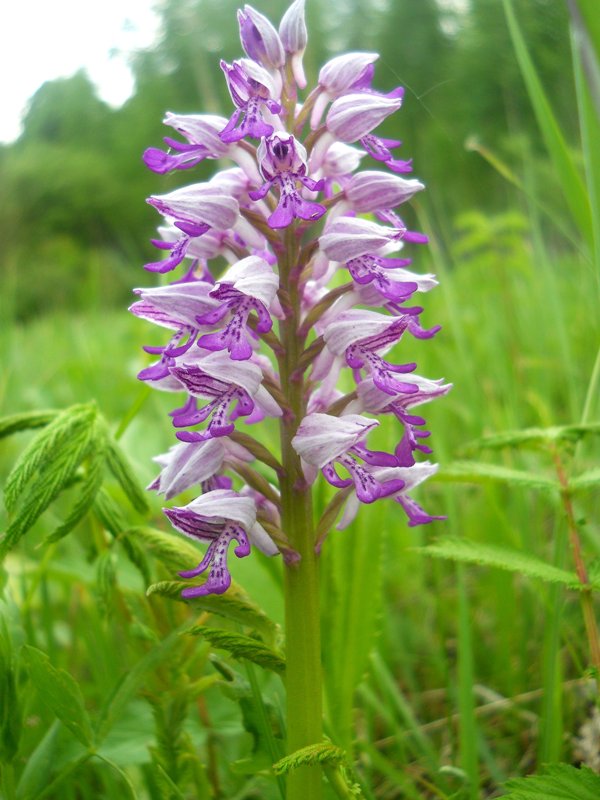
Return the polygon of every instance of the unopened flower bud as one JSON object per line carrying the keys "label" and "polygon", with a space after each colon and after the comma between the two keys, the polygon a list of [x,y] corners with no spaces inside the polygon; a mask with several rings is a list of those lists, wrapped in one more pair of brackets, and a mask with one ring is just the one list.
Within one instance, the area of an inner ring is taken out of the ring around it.
{"label": "unopened flower bud", "polygon": [[238,19],[242,46],[249,57],[268,69],[277,69],[285,63],[285,53],[278,33],[269,20],[250,6],[245,5],[243,10],[238,10]]}
{"label": "unopened flower bud", "polygon": [[368,134],[390,115],[401,107],[402,101],[400,97],[390,98],[381,95],[366,93],[354,93],[344,95],[333,102],[326,119],[327,129],[338,139],[347,143],[352,143],[357,141]]}
{"label": "unopened flower bud", "polygon": [[366,171],[358,173],[351,178],[345,188],[345,195],[355,211],[361,213],[367,213],[394,208],[408,200],[417,192],[424,189],[424,185],[418,179],[405,179],[398,176],[380,171]]}

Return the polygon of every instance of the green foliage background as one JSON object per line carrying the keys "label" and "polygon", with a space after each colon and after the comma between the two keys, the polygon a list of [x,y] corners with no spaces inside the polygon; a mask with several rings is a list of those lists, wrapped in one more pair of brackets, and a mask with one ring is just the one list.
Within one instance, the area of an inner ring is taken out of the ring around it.
{"label": "green foliage background", "polygon": [[[403,151],[428,187],[411,211],[415,225],[433,238],[416,267],[439,274],[440,287],[427,297],[424,324],[444,323],[434,344],[410,343],[421,374],[453,381],[452,394],[427,408],[440,475],[419,496],[431,513],[447,513],[449,522],[412,530],[388,503],[365,509],[348,531],[332,534],[323,551],[323,602],[326,721],[332,747],[301,757],[323,759],[330,780],[327,797],[473,799],[499,796],[506,781],[550,762],[593,763],[600,748],[589,659],[556,468],[558,458],[566,469],[592,586],[599,586],[598,393],[593,377],[600,335],[598,267],[584,222],[572,213],[568,199],[577,189],[562,177],[523,80],[500,0],[471,0],[461,12],[434,0],[308,2],[307,72],[313,81],[324,60],[346,49],[378,50],[377,87],[407,86],[405,106],[383,132],[404,140]],[[228,113],[230,105],[217,59],[239,56],[234,0],[165,0],[161,40],[154,50],[133,55],[136,94],[118,111],[102,104],[84,73],[43,85],[31,100],[21,139],[0,149],[0,235],[2,250],[0,413],[35,412],[19,434],[1,441],[0,474],[7,477],[23,451],[57,417],[44,410],[78,409],[44,451],[50,463],[66,458],[65,483],[44,513],[36,482],[8,480],[6,527],[19,542],[3,563],[0,637],[0,750],[2,790],[7,799],[127,797],[152,798],[279,798],[283,787],[283,683],[281,566],[259,555],[233,564],[240,590],[228,600],[189,605],[178,602],[174,574],[196,558],[188,543],[168,533],[156,498],[148,495],[149,511],[107,453],[117,447],[143,487],[155,476],[153,457],[174,443],[166,414],[170,400],[137,385],[134,375],[147,363],[140,347],[157,335],[125,312],[134,286],[152,283],[140,264],[155,257],[149,243],[158,217],[143,200],[182,183],[182,174],[162,178],[145,171],[140,154],[164,136],[163,111]],[[524,39],[566,143],[560,154],[591,187],[598,129],[586,126],[570,45],[567,6],[560,0],[514,3]],[[579,773],[557,771],[508,786],[514,797],[542,797],[549,786],[577,787]],[[31,494],[41,515],[27,535],[14,520],[19,501]],[[71,514],[83,485],[95,504],[79,523]],[[77,427],[81,418],[93,420],[94,438],[78,446]],[[287,3],[266,0],[255,5],[276,21]],[[74,523],[70,537],[39,547],[66,522]],[[187,176],[190,181],[206,179],[216,165],[208,163]],[[581,791],[595,791],[597,777],[585,771]],[[382,425],[380,445],[397,433]]]}

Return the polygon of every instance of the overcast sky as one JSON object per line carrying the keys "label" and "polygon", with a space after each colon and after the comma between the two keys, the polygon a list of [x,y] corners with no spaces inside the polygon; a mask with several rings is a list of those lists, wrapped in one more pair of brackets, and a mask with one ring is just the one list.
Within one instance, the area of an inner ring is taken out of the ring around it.
{"label": "overcast sky", "polygon": [[44,81],[71,75],[83,66],[98,88],[99,94],[106,102],[117,106],[126,100],[133,88],[132,78],[126,63],[126,55],[130,51],[151,45],[157,35],[157,18],[153,11],[154,0],[15,0],[3,4],[0,19],[0,142],[10,142],[19,135],[21,117],[28,99]]}

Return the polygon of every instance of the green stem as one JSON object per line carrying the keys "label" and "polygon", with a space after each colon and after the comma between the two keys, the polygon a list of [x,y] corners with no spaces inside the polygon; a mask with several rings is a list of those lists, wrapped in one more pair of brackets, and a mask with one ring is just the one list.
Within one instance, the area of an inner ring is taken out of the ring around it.
{"label": "green stem", "polygon": [[15,800],[16,796],[15,776],[13,762],[7,762],[2,766],[0,767],[1,781],[1,785],[3,792],[3,797],[7,800]]}
{"label": "green stem", "polygon": [[[289,313],[280,325],[280,337],[286,353],[279,362],[282,389],[287,392],[291,412],[282,416],[280,427],[281,453],[283,472],[280,483],[282,518],[282,528],[292,547],[300,556],[299,560],[285,565],[286,675],[287,709],[287,754],[322,741],[322,680],[321,671],[318,557],[315,551],[311,490],[304,480],[300,460],[291,443],[305,412],[304,379],[295,375],[301,350],[301,343],[298,336],[300,305],[297,276],[299,246],[294,227],[290,225],[285,234],[285,250],[280,260],[281,287],[289,298]],[[317,765],[298,768],[289,774],[287,780],[287,800],[320,800],[322,793],[322,769]]]}

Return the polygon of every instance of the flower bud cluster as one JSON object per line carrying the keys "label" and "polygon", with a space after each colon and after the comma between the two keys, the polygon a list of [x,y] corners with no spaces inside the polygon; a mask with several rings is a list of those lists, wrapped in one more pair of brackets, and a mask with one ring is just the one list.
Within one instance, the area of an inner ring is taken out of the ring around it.
{"label": "flower bud cluster", "polygon": [[[191,169],[207,158],[233,162],[207,182],[193,183],[147,200],[164,219],[154,245],[165,257],[145,265],[150,272],[177,273],[170,284],[138,290],[131,312],[169,331],[163,345],[144,348],[156,358],[138,377],[154,387],[180,396],[171,416],[179,443],[157,460],[162,470],[150,487],[168,500],[193,488],[202,494],[187,505],[164,509],[175,530],[209,544],[201,564],[183,577],[207,576],[203,584],[186,589],[186,597],[223,592],[231,585],[226,552],[233,541],[237,557],[247,556],[253,544],[269,555],[282,552],[288,562],[297,557],[281,526],[280,482],[310,485],[319,474],[342,494],[340,528],[350,523],[361,504],[389,497],[403,508],[411,526],[441,518],[428,515],[408,494],[437,469],[432,463],[415,461],[415,453],[429,454],[425,419],[411,410],[449,391],[449,384],[415,375],[416,363],[397,363],[390,350],[408,338],[429,339],[440,329],[421,327],[421,306],[407,303],[436,286],[435,276],[412,271],[403,247],[427,242],[425,235],[408,230],[396,209],[425,187],[418,179],[403,177],[413,166],[391,154],[401,142],[377,137],[375,129],[402,106],[403,88],[383,94],[372,87],[376,53],[351,53],[333,58],[320,70],[317,86],[299,103],[298,92],[307,86],[302,61],[307,42],[303,0],[294,0],[277,28],[248,4],[237,13],[244,57],[221,65],[234,106],[232,116],[166,114],[165,122],[180,138],[165,137],[167,149],[149,148],[144,155],[145,165],[158,174]],[[276,418],[288,431],[301,476],[287,474],[281,459],[252,437],[252,426],[267,417]],[[398,434],[389,453],[368,448],[367,440],[382,414],[391,416]],[[364,159],[372,159],[380,168],[358,171]],[[348,385],[348,376],[354,387],[344,394],[338,386]]]}

